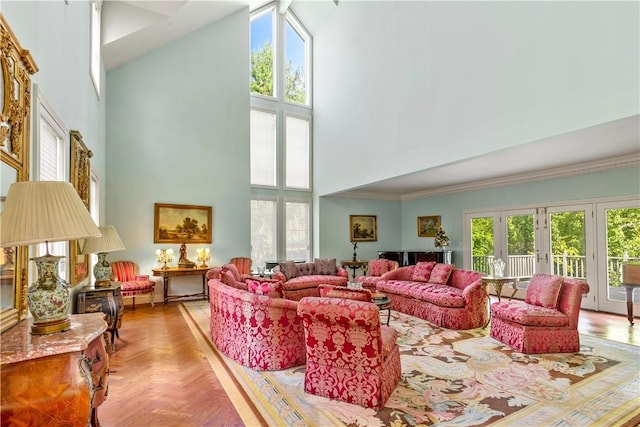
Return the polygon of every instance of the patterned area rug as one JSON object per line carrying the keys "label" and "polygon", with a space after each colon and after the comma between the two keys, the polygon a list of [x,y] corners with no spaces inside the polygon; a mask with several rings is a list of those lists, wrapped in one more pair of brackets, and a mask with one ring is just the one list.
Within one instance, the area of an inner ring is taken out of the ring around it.
{"label": "patterned area rug", "polygon": [[[217,351],[209,339],[209,307],[206,301],[184,302],[184,318],[194,325],[192,331],[206,338],[202,340],[204,352],[212,352],[216,359],[223,360],[242,392],[254,404],[268,425],[309,426],[472,426],[498,425],[511,426],[634,426],[640,422],[640,348],[581,334],[581,351],[576,354],[525,355],[514,351],[488,336],[488,329],[457,331],[440,328],[418,318],[392,311],[390,325],[398,330],[402,369],[401,381],[384,407],[378,411],[304,393],[304,366],[281,371],[259,372],[241,366]],[[247,425],[255,424],[254,420],[244,420]]]}

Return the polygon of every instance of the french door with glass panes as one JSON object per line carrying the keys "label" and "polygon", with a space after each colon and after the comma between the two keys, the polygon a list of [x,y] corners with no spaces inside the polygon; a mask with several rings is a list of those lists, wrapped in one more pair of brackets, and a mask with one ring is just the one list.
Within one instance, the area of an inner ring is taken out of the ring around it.
{"label": "french door with glass panes", "polygon": [[594,223],[594,208],[592,203],[582,205],[568,205],[543,208],[545,215],[545,221],[542,236],[545,240],[544,247],[548,248],[548,258],[543,261],[548,265],[543,271],[553,274],[585,280],[590,286],[589,292],[583,296],[581,307],[588,309],[597,309],[597,297],[596,274],[597,268],[595,254],[594,238],[595,234]]}
{"label": "french door with glass panes", "polygon": [[[491,275],[491,263],[499,257],[505,264],[505,275],[515,277],[524,285],[534,273],[556,274],[583,279],[589,281],[595,278],[593,235],[593,214],[591,205],[573,205],[548,208],[531,208],[500,211],[487,214],[467,214],[467,221],[471,260],[467,260],[472,269]],[[595,288],[593,286],[590,293],[584,297],[583,308],[596,308]],[[524,298],[524,291],[519,291],[515,297]]]}
{"label": "french door with glass panes", "polygon": [[[621,263],[626,262],[640,262],[640,208],[638,199],[630,201],[616,201],[604,203],[598,203],[596,208],[598,249],[597,256],[600,266],[597,274],[599,309],[604,311],[627,315],[626,294],[625,290],[621,285]],[[640,289],[633,292],[632,307],[637,315],[640,302]]]}

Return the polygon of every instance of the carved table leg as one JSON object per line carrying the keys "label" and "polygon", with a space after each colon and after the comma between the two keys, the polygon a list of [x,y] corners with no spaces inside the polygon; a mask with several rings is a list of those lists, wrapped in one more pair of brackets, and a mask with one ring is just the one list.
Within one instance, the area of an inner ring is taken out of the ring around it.
{"label": "carved table leg", "polygon": [[628,320],[631,326],[632,325],[634,324],[633,309],[633,292],[634,288],[629,286],[625,287],[626,294],[627,314]]}

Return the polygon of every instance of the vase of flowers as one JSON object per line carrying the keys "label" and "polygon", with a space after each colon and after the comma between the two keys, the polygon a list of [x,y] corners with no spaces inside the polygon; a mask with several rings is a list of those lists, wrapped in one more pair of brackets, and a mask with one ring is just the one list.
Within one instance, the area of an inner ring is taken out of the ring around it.
{"label": "vase of flowers", "polygon": [[440,247],[444,250],[446,250],[446,248],[450,243],[450,241],[445,231],[441,225],[436,232],[434,238],[434,243],[435,247]]}

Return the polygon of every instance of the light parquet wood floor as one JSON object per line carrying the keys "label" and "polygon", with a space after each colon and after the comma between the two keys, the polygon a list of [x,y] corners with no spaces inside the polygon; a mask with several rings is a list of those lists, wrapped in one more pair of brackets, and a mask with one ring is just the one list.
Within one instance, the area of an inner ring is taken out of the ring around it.
{"label": "light parquet wood floor", "polygon": [[106,401],[99,409],[98,414],[102,427],[175,426],[240,426],[244,425],[201,350],[178,308],[179,302],[171,302],[165,306],[157,303],[153,309],[150,305],[137,304],[134,311],[130,306],[126,306],[119,338],[116,338],[116,352],[110,353],[109,393]]}
{"label": "light parquet wood floor", "polygon": [[[153,308],[148,305],[137,305],[135,311],[126,306],[120,337],[116,339],[116,352],[110,354],[111,372],[109,379],[109,394],[107,400],[99,409],[99,418],[103,427],[174,426],[242,426],[242,420],[204,356],[181,314],[179,307],[180,302],[171,302],[165,306],[159,303]],[[579,332],[640,346],[640,320],[636,319],[634,326],[630,326],[625,316],[615,315],[583,310],[580,317]]]}

